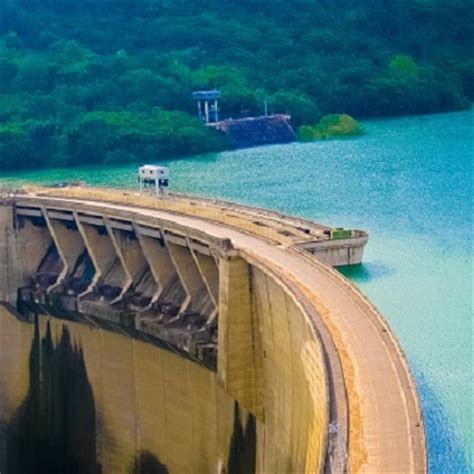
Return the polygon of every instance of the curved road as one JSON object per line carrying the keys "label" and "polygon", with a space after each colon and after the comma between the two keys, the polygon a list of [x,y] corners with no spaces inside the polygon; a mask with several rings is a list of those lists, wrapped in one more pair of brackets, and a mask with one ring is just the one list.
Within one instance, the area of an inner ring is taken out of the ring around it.
{"label": "curved road", "polygon": [[[414,381],[404,355],[390,329],[380,314],[357,289],[338,273],[302,251],[283,248],[235,228],[226,227],[206,219],[158,210],[84,200],[47,197],[46,199],[59,203],[84,205],[91,209],[97,208],[98,213],[107,213],[107,209],[128,212],[138,220],[142,217],[164,219],[202,231],[214,237],[230,239],[235,247],[255,262],[259,261],[274,269],[303,294],[320,316],[314,323],[321,332],[329,332],[340,359],[348,402],[349,448],[349,472],[354,473],[397,473],[426,472],[426,450],[423,420]],[[29,196],[25,200],[43,199]]]}

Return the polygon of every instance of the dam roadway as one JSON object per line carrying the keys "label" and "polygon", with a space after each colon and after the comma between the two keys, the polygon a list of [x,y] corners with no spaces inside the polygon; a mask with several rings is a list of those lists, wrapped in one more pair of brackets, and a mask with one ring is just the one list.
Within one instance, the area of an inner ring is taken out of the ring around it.
{"label": "dam roadway", "polygon": [[310,319],[311,325],[322,344],[327,372],[329,403],[328,421],[334,426],[326,437],[327,457],[332,457],[332,472],[341,472],[347,454],[347,472],[396,473],[427,472],[426,445],[423,418],[414,380],[404,354],[387,323],[377,310],[348,280],[301,248],[281,243],[277,245],[272,240],[235,225],[224,225],[205,215],[188,215],[184,212],[140,206],[139,199],[127,198],[112,203],[110,198],[102,202],[100,194],[70,193],[75,197],[67,197],[59,191],[47,191],[43,193],[31,193],[15,197],[17,206],[36,206],[49,209],[70,209],[97,215],[128,216],[138,223],[155,219],[191,229],[217,239],[229,239],[233,248],[250,263],[276,276],[293,294]]}

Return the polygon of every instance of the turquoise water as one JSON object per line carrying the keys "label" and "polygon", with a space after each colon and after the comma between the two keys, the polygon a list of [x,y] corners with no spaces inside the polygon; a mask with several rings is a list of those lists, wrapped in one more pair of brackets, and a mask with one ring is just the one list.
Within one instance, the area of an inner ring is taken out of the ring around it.
{"label": "turquoise water", "polygon": [[[363,265],[344,271],[380,308],[396,332],[409,358],[420,389],[427,427],[431,473],[463,473],[472,471],[473,415],[472,369],[473,365],[472,335],[472,235],[474,111],[459,113],[380,120],[365,123],[367,134],[358,139],[265,147],[168,161],[171,171],[173,189],[208,196],[215,196],[296,214],[328,224],[369,229],[370,239]],[[136,186],[135,164],[111,168],[100,167],[7,174],[0,174],[0,185],[36,182],[84,180],[93,185]]]}

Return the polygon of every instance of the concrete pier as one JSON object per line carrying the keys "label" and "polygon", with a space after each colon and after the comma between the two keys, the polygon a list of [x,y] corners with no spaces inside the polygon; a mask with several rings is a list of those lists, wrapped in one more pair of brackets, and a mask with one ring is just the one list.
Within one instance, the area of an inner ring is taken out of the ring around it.
{"label": "concrete pier", "polygon": [[329,266],[360,261],[368,234],[355,230],[345,239],[332,239],[330,228],[276,213],[219,202],[179,196],[164,200],[117,191],[82,188],[38,189],[5,196],[0,200],[0,268],[3,276],[0,280],[0,299],[16,304],[17,290],[23,303],[74,311],[122,331],[156,338],[169,350],[214,374],[219,387],[257,420],[257,472],[426,472],[426,448],[423,421],[416,387],[404,355],[388,325],[373,305],[349,282]]}

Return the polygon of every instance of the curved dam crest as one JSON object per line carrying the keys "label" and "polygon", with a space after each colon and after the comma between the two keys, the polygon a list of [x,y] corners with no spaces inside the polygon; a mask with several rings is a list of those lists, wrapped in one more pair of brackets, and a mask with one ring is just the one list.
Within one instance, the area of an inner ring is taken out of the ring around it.
{"label": "curved dam crest", "polygon": [[[192,469],[198,472],[247,472],[253,458],[256,472],[322,472],[347,468],[352,472],[426,472],[426,453],[423,420],[413,379],[400,347],[380,314],[351,284],[319,259],[336,264],[342,259],[361,258],[367,235],[355,230],[346,243],[327,240],[322,226],[259,210],[182,197],[159,201],[130,193],[72,188],[61,190],[36,190],[3,197],[1,209],[2,267],[1,299],[19,304],[30,328],[38,314],[61,312],[72,319],[83,317],[86,321],[66,323],[101,334],[99,347],[107,337],[120,337],[119,332],[133,336],[126,344],[147,346],[150,357],[137,367],[133,345],[133,374],[138,374],[161,351],[161,370],[171,370],[170,378],[193,380],[195,370],[202,374],[201,382],[190,383],[188,393],[161,376],[148,380],[160,380],[173,391],[177,409],[169,412],[164,401],[166,427],[175,430],[158,439],[149,434],[150,447],[141,435],[153,418],[158,405],[147,405],[143,416],[107,430],[106,408],[97,409],[103,424],[96,422],[98,435],[107,446],[107,434],[127,433],[135,450],[118,449],[108,458],[104,450],[97,454],[104,473],[131,464],[140,473],[140,465],[155,456],[157,465],[175,472]],[[127,385],[125,378],[110,391],[98,380],[103,403],[137,387],[137,379]],[[122,344],[115,341],[111,365],[121,369],[129,367]],[[213,417],[204,419],[199,405],[213,385],[222,399],[205,400]],[[189,415],[188,430],[178,420]],[[88,370],[87,350],[82,349]],[[78,348],[88,339],[81,336]]]}

